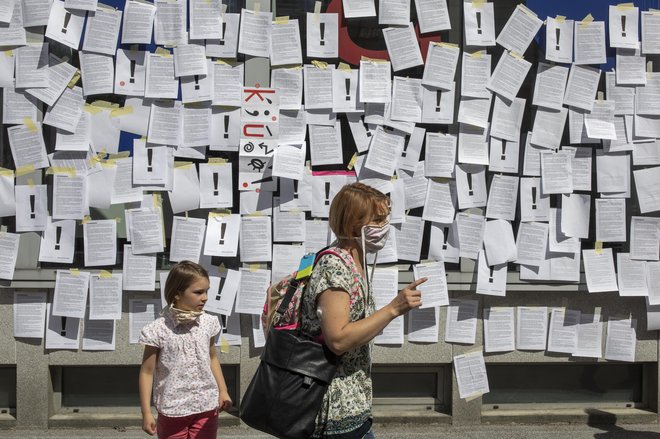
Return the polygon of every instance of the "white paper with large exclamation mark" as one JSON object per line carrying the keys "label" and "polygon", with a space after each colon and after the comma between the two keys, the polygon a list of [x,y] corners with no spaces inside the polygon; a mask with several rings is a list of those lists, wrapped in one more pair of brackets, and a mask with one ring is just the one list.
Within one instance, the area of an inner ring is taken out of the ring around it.
{"label": "white paper with large exclamation mark", "polygon": [[115,94],[119,94],[133,96],[144,96],[144,88],[147,71],[146,52],[142,50],[134,50],[118,49],[115,59]]}
{"label": "white paper with large exclamation mark", "polygon": [[241,274],[240,270],[227,270],[226,277],[218,278],[219,282],[217,290],[213,288],[213,294],[209,294],[208,300],[205,306],[205,311],[226,316],[231,316],[237,292],[240,284]]}
{"label": "white paper with large exclamation mark", "polygon": [[203,251],[204,255],[214,256],[235,257],[237,253],[241,220],[240,215],[219,215],[209,214]]}
{"label": "white paper with large exclamation mark", "polygon": [[538,178],[521,178],[520,183],[520,213],[521,221],[525,222],[534,221],[550,221],[550,196],[541,192],[541,180]]}
{"label": "white paper with large exclamation mark", "polygon": [[52,307],[49,302],[47,305],[47,315],[45,341],[45,349],[67,349],[78,350],[79,346],[79,339],[80,319],[72,317],[64,317],[52,315]]}
{"label": "white paper with large exclamation mark", "polygon": [[336,69],[332,71],[333,93],[333,100],[332,111],[348,113],[357,112],[361,113],[364,112],[364,104],[358,101],[357,92],[359,77],[359,71],[356,69]]}
{"label": "white paper with large exclamation mark", "polygon": [[199,165],[200,189],[200,208],[231,208],[233,203],[232,168],[231,163],[203,163]]}
{"label": "white paper with large exclamation mark", "polygon": [[347,179],[346,175],[341,174],[339,175],[315,175],[312,179],[312,216],[318,218],[328,218],[330,205],[338,191],[347,183]]}
{"label": "white paper with large exclamation mark", "polygon": [[432,221],[429,242],[429,251],[428,255],[430,260],[443,261],[450,263],[459,263],[460,259],[459,255],[457,223],[445,224]]}
{"label": "white paper with large exclamation mark", "polygon": [[493,46],[496,44],[495,37],[494,12],[494,3],[470,2],[464,2],[464,16],[465,44],[468,46]]}
{"label": "white paper with large exclamation mark", "polygon": [[421,122],[433,124],[454,124],[455,81],[451,86],[450,90],[445,90],[429,86],[422,86],[422,107]]}
{"label": "white paper with large exclamation mark", "polygon": [[338,13],[326,13],[316,14],[308,12],[306,15],[306,35],[307,57],[312,58],[338,58]]}
{"label": "white paper with large exclamation mark", "polygon": [[285,211],[293,210],[310,211],[312,210],[313,191],[312,186],[313,177],[310,169],[305,168],[302,179],[298,180],[287,179],[285,178],[280,179],[280,210]]}
{"label": "white paper with large exclamation mark", "polygon": [[222,34],[221,38],[217,39],[206,40],[206,56],[226,59],[227,58],[231,59],[236,58],[237,54],[238,37],[240,20],[240,14],[236,13],[224,13],[222,16]]}
{"label": "white paper with large exclamation mark", "polygon": [[610,47],[634,49],[639,49],[639,30],[638,26],[639,20],[639,8],[632,5],[609,5],[609,37]]}
{"label": "white paper with large exclamation mark", "polygon": [[546,24],[546,59],[549,61],[568,63],[572,62],[573,58],[573,36],[574,20],[568,20],[564,17],[547,17]]}
{"label": "white paper with large exclamation mark", "polygon": [[45,36],[51,39],[59,42],[75,50],[79,50],[80,41],[87,12],[83,10],[65,9],[65,2],[60,0],[55,0],[51,6],[49,20],[45,32]]}
{"label": "white paper with large exclamation mark", "polygon": [[45,262],[64,263],[71,264],[73,261],[75,246],[75,231],[76,227],[75,220],[70,220],[52,221],[49,216],[46,228],[42,235],[40,242],[39,259],[40,262]]}
{"label": "white paper with large exclamation mark", "polygon": [[213,106],[211,117],[211,129],[210,150],[215,151],[226,151],[237,152],[239,147],[240,139],[240,108],[235,109]]}
{"label": "white paper with large exclamation mark", "polygon": [[200,74],[196,74],[180,77],[182,102],[184,103],[203,102],[212,101],[214,89],[214,65],[211,59],[207,59],[207,73],[204,75]]}
{"label": "white paper with large exclamation mark", "polygon": [[458,197],[459,208],[463,209],[486,206],[487,202],[487,195],[485,171],[485,167],[481,165],[461,164],[456,166],[455,170],[456,174],[456,185]]}
{"label": "white paper with large exclamation mark", "polygon": [[47,224],[48,210],[47,185],[18,185],[15,187],[16,203],[16,232],[39,231],[45,230]]}

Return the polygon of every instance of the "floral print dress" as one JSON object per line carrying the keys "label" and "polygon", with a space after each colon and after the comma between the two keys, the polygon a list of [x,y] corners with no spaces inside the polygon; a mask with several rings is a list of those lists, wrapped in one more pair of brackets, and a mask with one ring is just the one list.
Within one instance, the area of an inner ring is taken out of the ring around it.
{"label": "floral print dress", "polygon": [[[328,435],[340,435],[355,430],[364,424],[371,417],[372,383],[370,375],[371,357],[371,343],[346,352],[340,360],[338,370],[325,395],[317,419],[317,427],[312,437],[322,437]],[[325,254],[317,261],[304,295],[302,306],[302,331],[312,336],[321,336],[320,322],[316,312],[318,295],[330,288],[345,290],[350,296],[350,321],[354,322],[372,314],[375,308],[373,300],[365,281],[358,271],[349,252],[338,247],[332,247],[331,250],[342,255],[344,260],[334,254]]]}

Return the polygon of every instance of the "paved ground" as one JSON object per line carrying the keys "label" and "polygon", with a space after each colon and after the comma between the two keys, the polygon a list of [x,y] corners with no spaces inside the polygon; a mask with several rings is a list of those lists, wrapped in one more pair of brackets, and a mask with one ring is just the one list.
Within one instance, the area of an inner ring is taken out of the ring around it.
{"label": "paved ground", "polygon": [[[445,425],[432,425],[389,424],[387,425],[376,425],[375,431],[378,439],[412,438],[417,439],[529,439],[553,438],[584,439],[588,438],[601,439],[660,439],[660,425],[655,424],[614,426],[560,425],[527,426],[519,425],[485,425],[466,427],[453,427]],[[150,437],[136,428],[130,428],[123,430],[109,428],[90,431],[86,430],[52,429],[47,431],[31,430],[0,430],[0,438],[59,439],[76,439],[80,438],[101,439],[145,439]],[[266,439],[271,437],[243,427],[220,428],[218,439]]]}

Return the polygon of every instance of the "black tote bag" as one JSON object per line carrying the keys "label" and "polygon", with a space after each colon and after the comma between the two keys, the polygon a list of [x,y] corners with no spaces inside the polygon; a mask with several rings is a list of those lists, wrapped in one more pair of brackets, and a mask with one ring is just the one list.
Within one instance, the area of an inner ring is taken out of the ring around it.
{"label": "black tote bag", "polygon": [[240,418],[251,427],[279,438],[296,439],[309,438],[315,430],[316,418],[322,404],[323,397],[337,370],[339,358],[323,344],[318,343],[298,331],[271,329],[257,370],[244,395],[240,405]]}

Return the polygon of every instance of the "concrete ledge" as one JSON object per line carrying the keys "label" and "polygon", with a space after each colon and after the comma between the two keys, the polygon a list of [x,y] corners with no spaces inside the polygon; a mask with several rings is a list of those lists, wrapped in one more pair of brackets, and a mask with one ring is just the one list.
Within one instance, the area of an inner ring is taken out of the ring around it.
{"label": "concrete ledge", "polygon": [[452,420],[451,416],[447,414],[429,410],[428,411],[418,410],[401,410],[400,405],[398,410],[386,409],[374,407],[372,411],[374,419],[374,423],[379,425],[390,424],[403,424],[407,423],[422,424],[451,424]]}
{"label": "concrete ledge", "polygon": [[17,424],[16,419],[12,414],[6,413],[2,413],[4,414],[0,414],[0,429],[6,429],[15,428]]}
{"label": "concrete ledge", "polygon": [[594,425],[621,424],[651,424],[658,423],[658,414],[650,411],[632,408],[610,409],[560,409],[500,410],[492,410],[482,411],[481,419],[483,424],[544,424],[561,423]]}
{"label": "concrete ledge", "polygon": [[[140,413],[68,413],[54,415],[49,418],[48,425],[48,429],[67,428],[92,428],[101,427],[120,428],[141,426],[142,420]],[[236,426],[240,425],[240,419],[235,415],[224,413],[219,414],[219,426]],[[1,423],[0,426],[5,427]]]}

